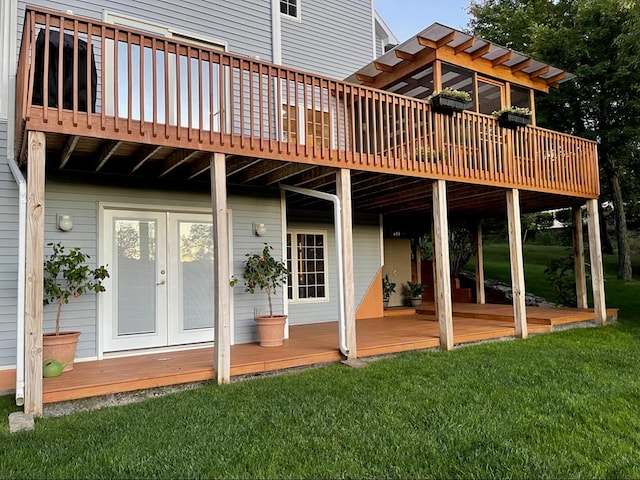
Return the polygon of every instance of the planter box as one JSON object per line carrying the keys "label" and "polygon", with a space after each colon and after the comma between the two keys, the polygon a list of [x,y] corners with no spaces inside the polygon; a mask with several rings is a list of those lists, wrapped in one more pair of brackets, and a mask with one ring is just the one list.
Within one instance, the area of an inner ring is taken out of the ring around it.
{"label": "planter box", "polygon": [[466,110],[472,106],[472,102],[466,102],[438,95],[434,97],[430,100],[431,105],[435,111],[451,115],[455,112]]}
{"label": "planter box", "polygon": [[508,112],[503,112],[498,118],[498,122],[500,126],[506,128],[515,129],[521,126],[526,126],[530,124],[531,118],[530,116],[525,116],[512,113]]}

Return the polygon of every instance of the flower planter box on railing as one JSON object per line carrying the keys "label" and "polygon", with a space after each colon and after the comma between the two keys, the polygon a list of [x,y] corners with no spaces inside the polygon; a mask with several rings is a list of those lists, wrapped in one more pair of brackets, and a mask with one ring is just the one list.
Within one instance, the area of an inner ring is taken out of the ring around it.
{"label": "flower planter box on railing", "polygon": [[467,102],[438,95],[433,97],[430,101],[432,108],[439,113],[450,114],[468,109],[473,105],[472,102]]}
{"label": "flower planter box on railing", "polygon": [[531,121],[531,117],[509,112],[504,112],[497,117],[499,125],[504,128],[516,129],[516,128],[529,125]]}

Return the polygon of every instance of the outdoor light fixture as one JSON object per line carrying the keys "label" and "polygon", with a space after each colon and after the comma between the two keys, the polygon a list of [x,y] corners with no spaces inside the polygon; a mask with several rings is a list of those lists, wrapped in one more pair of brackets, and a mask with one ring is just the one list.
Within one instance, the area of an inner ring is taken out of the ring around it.
{"label": "outdoor light fixture", "polygon": [[259,236],[263,236],[267,233],[267,229],[264,223],[254,223],[254,231],[255,235]]}
{"label": "outdoor light fixture", "polygon": [[66,232],[72,230],[73,228],[73,221],[71,216],[70,215],[62,214],[57,214],[57,225],[59,229]]}

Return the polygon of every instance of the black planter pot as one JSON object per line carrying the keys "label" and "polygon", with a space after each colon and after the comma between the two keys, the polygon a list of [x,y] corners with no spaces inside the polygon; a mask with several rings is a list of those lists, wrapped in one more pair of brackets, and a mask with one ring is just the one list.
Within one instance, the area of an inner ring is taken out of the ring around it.
{"label": "black planter pot", "polygon": [[517,127],[529,125],[531,120],[530,116],[525,116],[516,114],[509,112],[503,112],[498,118],[498,122],[500,126],[505,128],[516,129]]}
{"label": "black planter pot", "polygon": [[472,102],[467,102],[437,95],[430,100],[431,105],[434,110],[443,113],[451,115],[455,112],[466,110],[472,106]]}

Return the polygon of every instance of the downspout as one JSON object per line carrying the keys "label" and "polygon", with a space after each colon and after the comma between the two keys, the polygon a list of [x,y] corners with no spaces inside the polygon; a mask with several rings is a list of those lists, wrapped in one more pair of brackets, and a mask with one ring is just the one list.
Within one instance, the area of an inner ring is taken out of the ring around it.
{"label": "downspout", "polygon": [[8,158],[8,164],[18,186],[19,192],[19,206],[18,210],[19,214],[18,235],[18,268],[17,291],[17,321],[16,334],[17,338],[16,353],[16,388],[15,397],[17,406],[22,406],[24,403],[24,332],[25,310],[25,266],[26,250],[25,246],[26,240],[26,206],[27,202],[26,187],[26,182],[17,164],[13,158]]}
{"label": "downspout", "polygon": [[334,206],[334,210],[336,237],[336,251],[338,267],[339,315],[339,339],[340,351],[345,357],[349,357],[349,349],[346,340],[346,319],[344,295],[344,276],[342,258],[343,260],[341,204],[340,199],[337,195],[282,184],[278,184],[280,189],[325,200],[331,201]]}

